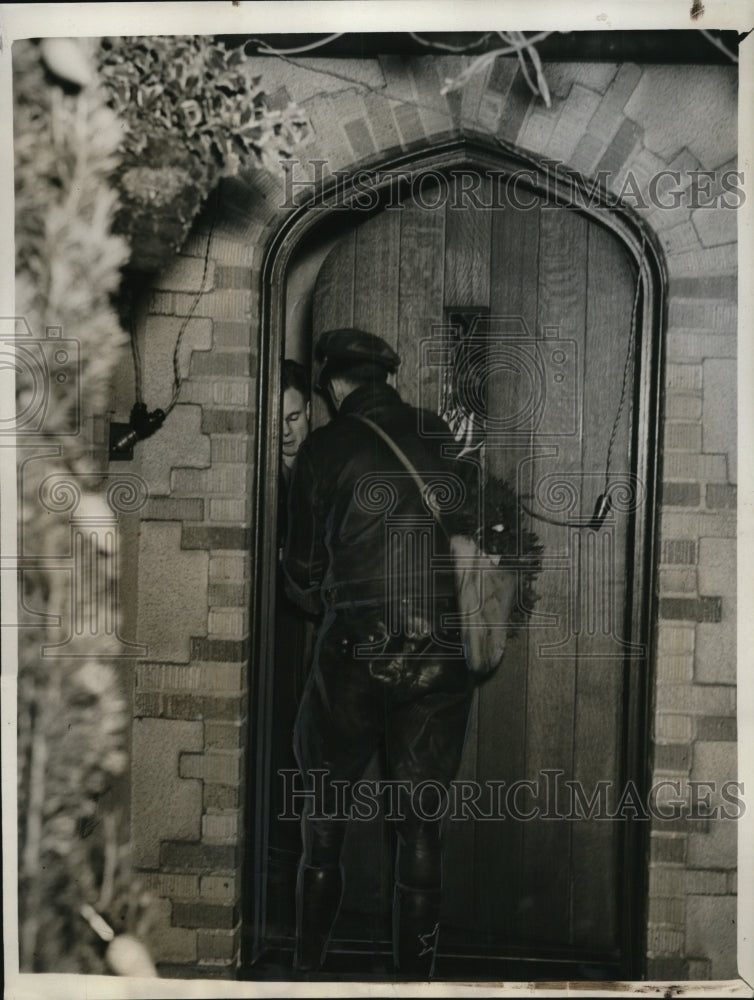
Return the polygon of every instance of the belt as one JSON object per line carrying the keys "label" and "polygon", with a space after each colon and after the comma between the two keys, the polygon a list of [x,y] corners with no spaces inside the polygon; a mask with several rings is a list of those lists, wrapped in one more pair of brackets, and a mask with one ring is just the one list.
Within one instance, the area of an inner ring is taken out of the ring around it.
{"label": "belt", "polygon": [[[335,608],[342,606],[357,604],[384,607],[391,602],[383,581],[358,581],[336,585],[325,588],[322,593],[323,601],[327,608]],[[435,609],[449,610],[456,605],[457,596],[453,593],[445,595],[434,595],[431,606]]]}

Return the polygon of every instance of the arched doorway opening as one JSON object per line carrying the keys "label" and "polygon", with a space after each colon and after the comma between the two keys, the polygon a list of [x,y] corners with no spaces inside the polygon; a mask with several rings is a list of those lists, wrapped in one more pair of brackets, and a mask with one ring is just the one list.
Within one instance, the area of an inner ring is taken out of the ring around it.
{"label": "arched doorway opening", "polygon": [[[269,250],[264,275],[264,354],[260,361],[256,558],[251,714],[252,739],[247,961],[286,967],[292,945],[292,852],[284,873],[274,867],[282,829],[270,810],[280,759],[271,748],[282,676],[274,649],[276,549],[269,511],[277,509],[279,369],[284,354],[310,364],[312,339],[324,329],[354,323],[390,340],[403,357],[396,386],[409,403],[443,412],[462,340],[484,346],[476,385],[465,401],[481,439],[480,475],[506,479],[524,496],[544,551],[535,614],[513,643],[501,672],[478,692],[461,772],[461,808],[446,825],[444,918],[437,975],[581,978],[635,978],[640,972],[646,869],[643,824],[611,817],[627,789],[643,790],[647,771],[646,705],[649,693],[661,358],[662,272],[653,243],[627,212],[511,153],[459,141],[384,166],[368,207],[356,185],[337,193],[323,190],[285,225]],[[378,824],[364,824],[347,835],[347,888],[332,950],[334,962],[378,976],[388,967],[390,848]],[[596,500],[609,484],[614,507],[600,526],[589,525]],[[314,405],[314,426],[328,418],[321,400]]]}

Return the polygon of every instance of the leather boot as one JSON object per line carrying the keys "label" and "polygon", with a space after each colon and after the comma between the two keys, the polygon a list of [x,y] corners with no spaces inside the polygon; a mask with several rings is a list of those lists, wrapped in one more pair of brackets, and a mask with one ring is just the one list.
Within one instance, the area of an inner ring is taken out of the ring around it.
{"label": "leather boot", "polygon": [[301,972],[316,972],[321,968],[340,905],[343,887],[341,867],[318,868],[302,865],[299,870],[297,885],[296,912],[296,945],[294,959],[294,970]]}
{"label": "leather boot", "polygon": [[393,946],[396,971],[402,976],[420,980],[428,980],[433,975],[439,928],[441,893],[439,889],[417,889],[396,882],[394,896],[393,919]]}

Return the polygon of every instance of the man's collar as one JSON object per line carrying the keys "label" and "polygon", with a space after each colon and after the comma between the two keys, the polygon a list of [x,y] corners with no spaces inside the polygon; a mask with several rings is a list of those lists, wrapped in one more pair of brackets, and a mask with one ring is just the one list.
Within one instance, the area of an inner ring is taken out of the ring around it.
{"label": "man's collar", "polygon": [[354,412],[365,412],[385,404],[395,404],[401,401],[399,394],[394,388],[386,383],[362,385],[352,391],[341,403],[339,414],[346,414]]}

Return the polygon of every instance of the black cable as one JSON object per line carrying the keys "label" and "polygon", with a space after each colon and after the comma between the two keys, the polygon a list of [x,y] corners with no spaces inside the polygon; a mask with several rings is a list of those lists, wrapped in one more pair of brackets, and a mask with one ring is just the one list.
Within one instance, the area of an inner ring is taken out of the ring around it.
{"label": "black cable", "polygon": [[528,508],[520,498],[521,509],[529,516],[540,521],[559,527],[590,527],[597,530],[611,509],[609,475],[613,449],[626,398],[628,379],[636,338],[637,313],[642,281],[642,272],[645,256],[646,234],[641,230],[641,242],[636,283],[632,307],[629,335],[623,369],[620,400],[613,423],[606,456],[604,485],[603,492],[597,499],[591,520],[586,524],[581,520],[577,521],[561,520],[537,513]]}
{"label": "black cable", "polygon": [[201,297],[205,291],[205,284],[209,266],[211,243],[217,218],[217,211],[219,203],[219,190],[216,189],[215,208],[207,240],[202,277],[199,288],[195,295],[190,308],[181,325],[176,341],[173,354],[173,392],[172,397],[165,411],[166,416],[170,413],[177,403],[181,388],[186,378],[180,374],[179,363],[179,354],[181,343],[189,322],[193,316]]}

